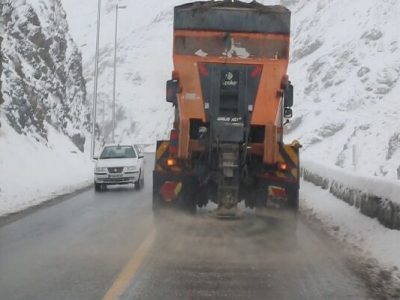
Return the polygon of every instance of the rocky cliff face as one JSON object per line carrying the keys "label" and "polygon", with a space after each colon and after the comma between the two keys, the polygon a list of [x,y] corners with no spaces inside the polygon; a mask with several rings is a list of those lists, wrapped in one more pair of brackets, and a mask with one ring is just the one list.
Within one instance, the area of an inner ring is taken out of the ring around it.
{"label": "rocky cliff face", "polygon": [[41,1],[20,0],[16,1],[1,1],[0,6],[1,18],[4,28],[4,38],[1,49],[3,66],[2,75],[3,85],[1,90],[5,101],[2,107],[6,120],[14,130],[21,134],[33,136],[38,141],[47,143],[48,126],[52,126],[60,132],[69,136],[79,148],[83,150],[85,139],[85,134],[89,127],[89,115],[86,100],[85,80],[82,75],[82,60],[81,55],[68,32],[68,26],[65,13],[59,0],[47,0]]}

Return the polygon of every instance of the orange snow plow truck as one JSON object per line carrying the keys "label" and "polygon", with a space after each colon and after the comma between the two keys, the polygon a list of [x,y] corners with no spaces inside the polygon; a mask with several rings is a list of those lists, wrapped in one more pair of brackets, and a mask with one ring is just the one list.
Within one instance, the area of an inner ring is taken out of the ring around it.
{"label": "orange snow plow truck", "polygon": [[175,207],[194,213],[197,207],[204,207],[210,200],[218,205],[217,215],[222,216],[236,215],[238,202],[244,201],[247,207],[282,206],[297,209],[299,200],[299,143],[283,144],[283,127],[292,116],[293,87],[287,75],[290,35],[290,11],[282,6],[266,6],[256,2],[246,3],[238,1],[199,1],[175,7],[174,12],[173,53],[174,70],[166,85],[166,101],[173,104],[175,111],[175,117],[169,140],[157,141],[155,164],[153,175],[153,210],[156,215],[163,210]]}

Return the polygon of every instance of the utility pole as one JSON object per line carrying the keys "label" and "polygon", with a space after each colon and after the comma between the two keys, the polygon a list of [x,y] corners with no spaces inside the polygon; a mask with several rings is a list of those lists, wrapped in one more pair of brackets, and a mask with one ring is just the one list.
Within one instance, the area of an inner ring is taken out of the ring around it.
{"label": "utility pole", "polygon": [[102,115],[102,131],[103,141],[103,145],[105,142],[105,138],[106,134],[105,133],[106,129],[105,122],[105,100],[103,96],[102,107],[103,112]]}
{"label": "utility pole", "polygon": [[112,117],[112,140],[114,144],[115,142],[115,137],[116,117],[116,75],[117,63],[117,59],[118,29],[118,10],[120,9],[124,9],[127,7],[125,6],[119,6],[117,3],[116,5],[115,26],[115,33],[114,54],[114,67],[113,88],[113,96]]}
{"label": "utility pole", "polygon": [[96,45],[95,62],[94,79],[93,77],[94,83],[93,101],[92,122],[92,134],[91,139],[92,137],[91,146],[91,159],[95,158],[94,157],[95,151],[95,138],[96,140],[95,133],[96,129],[97,109],[97,100],[98,78],[98,74],[99,52],[99,42],[100,30],[101,4],[101,0],[98,0],[97,26]]}
{"label": "utility pole", "polygon": [[358,159],[357,154],[358,154],[357,152],[357,148],[356,144],[353,144],[352,149],[352,162],[355,173],[357,170]]}

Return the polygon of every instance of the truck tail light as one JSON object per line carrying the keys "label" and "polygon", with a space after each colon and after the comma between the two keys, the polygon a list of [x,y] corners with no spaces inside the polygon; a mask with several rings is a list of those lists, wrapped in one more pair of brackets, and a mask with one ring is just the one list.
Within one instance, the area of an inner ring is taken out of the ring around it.
{"label": "truck tail light", "polygon": [[175,159],[172,158],[168,158],[167,161],[167,166],[172,167],[175,165],[176,165],[176,163]]}
{"label": "truck tail light", "polygon": [[287,171],[288,169],[288,165],[285,163],[279,163],[278,165],[278,169],[281,171]]}

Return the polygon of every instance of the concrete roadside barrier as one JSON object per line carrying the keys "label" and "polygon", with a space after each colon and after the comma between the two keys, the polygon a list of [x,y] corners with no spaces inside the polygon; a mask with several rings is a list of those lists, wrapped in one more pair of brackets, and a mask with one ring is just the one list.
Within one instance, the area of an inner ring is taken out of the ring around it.
{"label": "concrete roadside barrier", "polygon": [[400,230],[400,183],[395,181],[372,177],[363,176],[350,172],[344,170],[337,167],[328,167],[311,162],[303,162],[301,173],[303,180],[314,184],[329,192],[337,198],[358,209],[363,214],[371,218],[375,218],[383,225],[388,228],[393,229]]}

